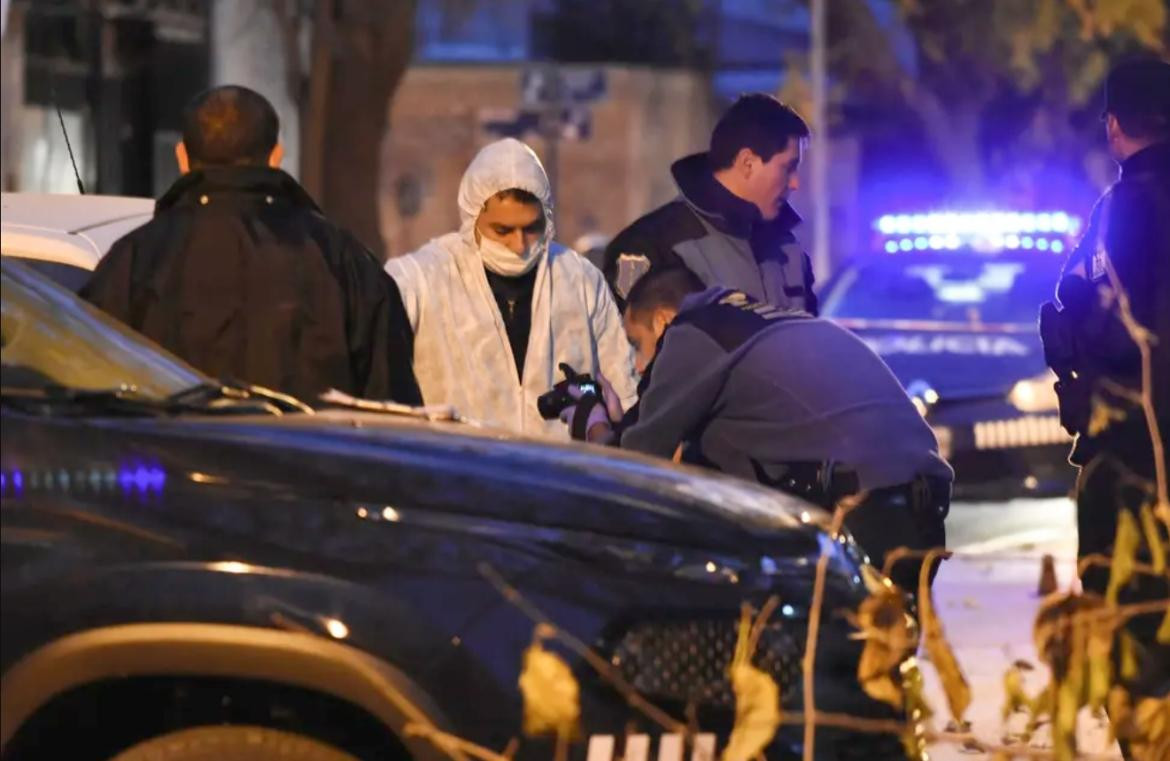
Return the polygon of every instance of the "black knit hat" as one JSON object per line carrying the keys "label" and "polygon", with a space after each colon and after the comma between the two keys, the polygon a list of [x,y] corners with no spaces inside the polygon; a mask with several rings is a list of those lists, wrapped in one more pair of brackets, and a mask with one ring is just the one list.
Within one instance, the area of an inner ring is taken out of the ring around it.
{"label": "black knit hat", "polygon": [[1145,131],[1165,132],[1170,130],[1170,62],[1149,58],[1132,60],[1118,65],[1109,73],[1105,85],[1105,100],[1104,113],[1116,116],[1127,131],[1130,124]]}

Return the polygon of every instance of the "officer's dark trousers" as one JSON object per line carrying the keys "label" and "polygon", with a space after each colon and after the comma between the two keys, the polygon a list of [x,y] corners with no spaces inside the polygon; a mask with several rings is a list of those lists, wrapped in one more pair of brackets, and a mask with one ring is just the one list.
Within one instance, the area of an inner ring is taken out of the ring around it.
{"label": "officer's dark trousers", "polygon": [[[930,484],[928,479],[921,479],[913,484],[870,491],[862,503],[847,514],[845,520],[846,527],[877,568],[883,568],[888,553],[901,547],[920,552],[945,546],[944,518],[949,510],[949,485],[942,482]],[[912,595],[916,594],[923,559],[918,557],[899,560],[891,569],[891,579],[902,589]],[[939,566],[936,562],[931,569],[930,578],[932,583]]]}
{"label": "officer's dark trousers", "polygon": [[[1141,484],[1153,482],[1152,462],[1136,462],[1131,458],[1122,459],[1103,452],[1096,455],[1081,471],[1077,486],[1079,557],[1112,554],[1119,512],[1126,509],[1137,509],[1150,500],[1150,495]],[[1170,646],[1157,644],[1156,635],[1163,613],[1153,613],[1131,618],[1124,628],[1139,644],[1137,677],[1123,684],[1136,700],[1143,696],[1165,696],[1170,693]],[[1120,590],[1118,602],[1122,606],[1152,600],[1165,600],[1170,594],[1170,582],[1165,575],[1135,574],[1133,581]],[[1110,569],[1106,566],[1093,566],[1080,579],[1086,592],[1104,595],[1108,584]],[[1149,549],[1144,540],[1138,556],[1139,562],[1148,565],[1152,562]],[[1115,668],[1119,667],[1116,657],[1119,648],[1114,647]]]}

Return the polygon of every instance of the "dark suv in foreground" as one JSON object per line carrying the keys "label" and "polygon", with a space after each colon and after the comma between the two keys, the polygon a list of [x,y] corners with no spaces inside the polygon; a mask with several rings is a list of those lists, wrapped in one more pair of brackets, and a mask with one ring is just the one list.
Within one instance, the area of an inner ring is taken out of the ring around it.
{"label": "dark suv in foreground", "polygon": [[[861,694],[854,675],[860,649],[840,611],[855,608],[865,595],[860,554],[847,538],[832,540],[823,530],[825,515],[796,500],[754,485],[606,450],[515,439],[464,423],[427,420],[418,411],[370,412],[342,406],[315,413],[278,394],[215,383],[29,270],[5,261],[3,268],[2,583],[2,738],[4,759],[416,759],[467,758],[416,732],[434,728],[500,751],[521,731],[521,655],[534,639],[534,621],[499,592],[501,578],[560,627],[594,648],[639,692],[683,722],[689,713],[724,746],[734,710],[727,676],[740,606],[778,595],[782,604],[764,636],[756,661],[782,684],[784,710],[799,710],[801,654],[816,560],[824,552],[831,557],[817,675],[819,709],[889,716]],[[560,648],[581,684],[583,735],[572,756],[584,759],[593,737],[646,732],[653,747],[667,740],[579,656]],[[897,742],[822,732],[818,759],[898,757]],[[768,757],[777,760],[799,750],[799,727],[783,730]],[[523,739],[516,759],[551,759],[549,741]]]}

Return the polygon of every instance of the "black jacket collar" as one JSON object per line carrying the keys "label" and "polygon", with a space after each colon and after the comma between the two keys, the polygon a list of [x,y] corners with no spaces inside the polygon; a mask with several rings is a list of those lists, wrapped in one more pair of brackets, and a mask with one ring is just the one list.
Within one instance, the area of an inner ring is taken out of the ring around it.
{"label": "black jacket collar", "polygon": [[180,206],[202,204],[214,199],[229,197],[240,200],[280,202],[320,213],[320,209],[296,180],[282,170],[268,167],[238,166],[207,167],[190,172],[180,177],[156,203],[156,213]]}
{"label": "black jacket collar", "polygon": [[776,220],[764,221],[756,206],[734,195],[715,179],[710,169],[706,152],[683,157],[672,165],[672,174],[683,197],[697,211],[706,217],[721,230],[742,238],[749,238],[755,226],[764,225],[777,228],[784,232],[789,232],[801,222],[799,215],[786,202]]}
{"label": "black jacket collar", "polygon": [[1170,141],[1163,141],[1147,147],[1129,157],[1121,165],[1121,175],[1122,179],[1132,178],[1134,175],[1152,173],[1166,175],[1170,175]]}

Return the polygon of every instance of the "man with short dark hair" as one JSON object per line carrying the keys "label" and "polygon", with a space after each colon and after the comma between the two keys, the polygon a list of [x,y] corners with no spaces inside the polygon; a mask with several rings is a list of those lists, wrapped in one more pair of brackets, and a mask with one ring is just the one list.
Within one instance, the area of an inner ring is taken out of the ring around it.
{"label": "man with short dark hair", "polygon": [[[1070,461],[1081,468],[1077,486],[1079,557],[1112,555],[1119,523],[1125,516],[1146,527],[1146,540],[1138,553],[1139,561],[1152,562],[1149,532],[1160,534],[1162,547],[1167,542],[1166,527],[1152,518],[1160,489],[1166,489],[1167,456],[1156,454],[1151,428],[1157,429],[1164,445],[1170,444],[1170,63],[1149,58],[1120,64],[1107,76],[1103,119],[1110,153],[1120,166],[1120,176],[1094,208],[1085,236],[1069,258],[1057,291],[1057,302],[1043,305],[1040,324],[1047,362],[1058,375],[1057,388],[1062,424],[1077,437]],[[1121,681],[1134,696],[1165,696],[1170,690],[1170,644],[1156,640],[1161,613],[1135,616],[1125,624],[1140,668]],[[1123,605],[1166,598],[1170,591],[1165,574],[1138,573],[1118,591]],[[1109,585],[1110,568],[1089,565],[1081,577],[1084,590],[1104,595]],[[1145,359],[1123,318],[1121,295],[1134,320],[1151,338]],[[1140,401],[1144,390],[1151,403],[1148,411]]]}
{"label": "man with short dark hair", "polygon": [[[562,419],[590,416],[574,429],[586,432],[588,440],[669,458],[683,445],[681,459],[791,492],[831,509],[841,498],[862,492],[868,496],[845,520],[856,539],[880,567],[885,554],[901,545],[920,550],[943,545],[953,472],[939,454],[936,439],[887,365],[855,335],[830,321],[763,303],[730,288],[705,288],[694,274],[682,268],[667,268],[647,274],[631,289],[623,318],[643,376],[638,405],[623,416],[606,391],[605,404],[570,409]],[[908,561],[893,568],[893,579],[909,592],[916,590],[918,562]]]}
{"label": "man with short dark hair", "polygon": [[175,148],[181,176],[157,203],[154,219],[116,242],[80,293],[83,297],[215,378],[249,383],[293,394],[309,402],[332,387],[352,395],[414,404],[422,401],[411,365],[413,338],[398,289],[371,252],[349,233],[329,222],[296,181],[278,168],[283,155],[276,112],[264,97],[246,87],[224,86],[199,94],[184,111],[182,139]]}
{"label": "man with short dark hair", "polygon": [[768,94],[743,95],[720,119],[712,134],[708,152],[685,157],[674,164],[671,170],[679,190],[678,198],[632,223],[607,246],[604,272],[617,297],[624,300],[633,284],[648,271],[669,267],[686,267],[709,286],[722,285],[743,291],[755,299],[783,307],[794,307],[815,314],[818,307],[812,291],[813,275],[810,262],[792,232],[801,219],[788,203],[788,197],[799,188],[798,170],[809,129],[797,112]]}

